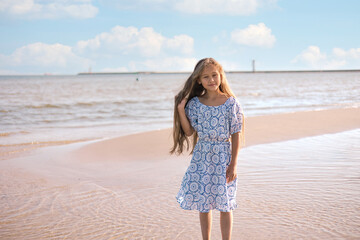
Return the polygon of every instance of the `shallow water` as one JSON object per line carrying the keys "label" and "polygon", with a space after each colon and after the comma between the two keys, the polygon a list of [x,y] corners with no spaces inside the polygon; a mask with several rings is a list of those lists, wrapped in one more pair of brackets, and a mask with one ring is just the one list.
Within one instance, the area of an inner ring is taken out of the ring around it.
{"label": "shallow water", "polygon": [[331,134],[292,141],[262,145],[247,148],[242,152],[244,160],[241,165],[239,175],[240,213],[235,217],[246,226],[251,226],[255,220],[257,228],[249,228],[265,231],[262,236],[260,232],[261,239],[359,239],[360,236],[360,129],[336,134]]}
{"label": "shallow water", "polygon": [[[175,198],[190,158],[172,157],[165,160],[129,162],[95,163],[77,163],[70,159],[59,161],[48,159],[33,162],[31,166],[44,174],[27,173],[25,165],[23,170],[10,171],[10,165],[18,160],[0,161],[0,169],[8,165],[7,170],[0,172],[0,239],[188,239],[200,239],[200,233],[197,213],[180,209]],[[239,177],[237,200],[239,208],[234,211],[234,222],[233,239],[360,239],[360,129],[351,131],[283,142],[253,146],[241,150],[238,169]],[[213,228],[213,239],[220,239],[219,220],[219,213],[214,211]],[[47,164],[50,169],[38,169]]]}

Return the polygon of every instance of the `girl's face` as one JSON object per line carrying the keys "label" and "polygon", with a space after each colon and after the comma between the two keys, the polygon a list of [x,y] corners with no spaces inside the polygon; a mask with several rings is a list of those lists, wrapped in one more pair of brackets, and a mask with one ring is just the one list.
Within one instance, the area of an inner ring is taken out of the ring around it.
{"label": "girl's face", "polygon": [[200,76],[199,81],[198,83],[202,85],[206,90],[207,91],[218,91],[221,83],[221,76],[219,72],[215,66],[211,64],[207,66],[206,66]]}

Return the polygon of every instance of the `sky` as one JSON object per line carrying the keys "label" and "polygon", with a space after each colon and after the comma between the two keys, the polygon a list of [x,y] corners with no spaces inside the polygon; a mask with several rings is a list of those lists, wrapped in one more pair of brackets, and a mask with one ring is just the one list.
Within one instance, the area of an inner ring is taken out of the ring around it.
{"label": "sky", "polygon": [[212,0],[121,0],[117,1],[105,0],[0,0],[0,75],[33,74],[75,74],[82,72],[188,71],[192,71],[197,61],[205,57],[212,57],[221,63],[226,71],[252,71],[252,60],[255,60],[256,70],[317,70],[360,69],[360,1],[356,0]]}

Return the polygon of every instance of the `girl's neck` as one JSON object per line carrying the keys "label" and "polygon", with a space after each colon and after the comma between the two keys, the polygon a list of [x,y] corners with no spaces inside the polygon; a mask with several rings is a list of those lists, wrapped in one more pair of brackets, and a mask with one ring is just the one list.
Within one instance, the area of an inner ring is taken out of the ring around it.
{"label": "girl's neck", "polygon": [[207,99],[214,99],[218,98],[218,97],[223,95],[223,93],[219,90],[215,91],[206,91],[206,92],[203,97]]}

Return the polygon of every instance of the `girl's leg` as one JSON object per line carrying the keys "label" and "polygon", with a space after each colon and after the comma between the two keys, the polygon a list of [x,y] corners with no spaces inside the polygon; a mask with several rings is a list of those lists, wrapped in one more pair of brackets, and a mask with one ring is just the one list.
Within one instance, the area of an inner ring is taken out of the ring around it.
{"label": "girl's leg", "polygon": [[220,224],[222,236],[222,240],[229,240],[231,239],[232,225],[233,221],[233,217],[232,212],[220,212]]}
{"label": "girl's leg", "polygon": [[200,221],[202,236],[204,240],[210,240],[211,229],[212,221],[212,215],[211,211],[207,212],[199,212]]}

